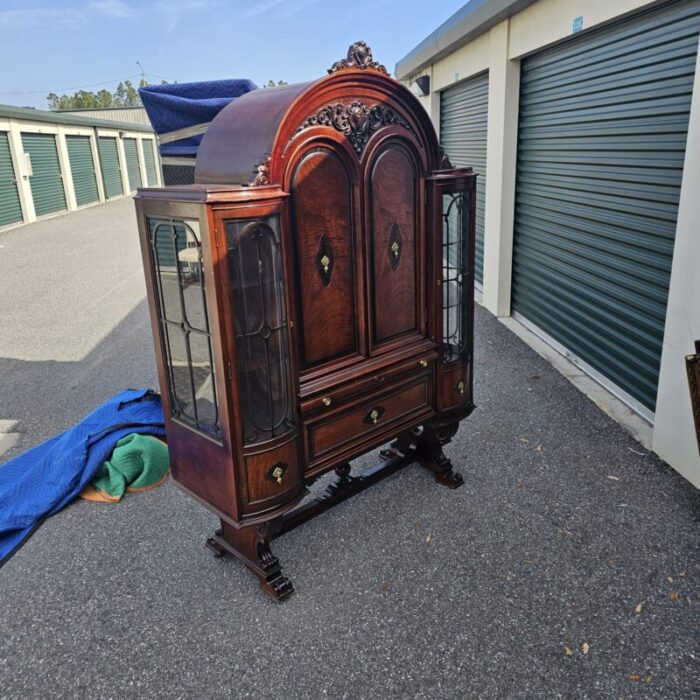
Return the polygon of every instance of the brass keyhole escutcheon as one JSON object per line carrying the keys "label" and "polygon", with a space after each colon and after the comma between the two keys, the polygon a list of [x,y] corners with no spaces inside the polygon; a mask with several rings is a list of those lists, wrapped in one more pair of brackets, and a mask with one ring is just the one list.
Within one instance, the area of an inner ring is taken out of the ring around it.
{"label": "brass keyhole escutcheon", "polygon": [[461,395],[463,395],[465,391],[465,385],[464,381],[460,381],[456,386],[456,388],[457,392]]}
{"label": "brass keyhole escutcheon", "polygon": [[281,485],[285,474],[286,474],[288,466],[285,462],[278,462],[273,465],[270,469],[267,474],[268,478],[274,481],[279,485]]}
{"label": "brass keyhole escutcheon", "polygon": [[390,249],[392,253],[395,258],[398,258],[400,249],[400,244],[396,241],[394,241],[391,245]]}
{"label": "brass keyhole escutcheon", "polygon": [[324,255],[321,259],[321,265],[325,274],[328,274],[331,261],[331,260],[328,255]]}
{"label": "brass keyhole escutcheon", "polygon": [[385,409],[381,406],[377,406],[364,416],[363,422],[374,425],[376,425],[381,417],[385,413]]}

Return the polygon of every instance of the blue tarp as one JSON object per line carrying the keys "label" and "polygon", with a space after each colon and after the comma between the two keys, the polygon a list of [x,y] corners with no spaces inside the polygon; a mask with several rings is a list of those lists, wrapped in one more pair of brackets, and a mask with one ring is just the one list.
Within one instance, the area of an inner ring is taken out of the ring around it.
{"label": "blue tarp", "polygon": [[[256,85],[249,79],[228,79],[211,81],[169,84],[140,88],[139,92],[144,107],[155,132],[160,135],[199,124],[211,122],[218,113],[234,99],[255,89]],[[162,156],[195,156],[203,135],[200,135],[161,145],[160,152]]]}
{"label": "blue tarp", "polygon": [[159,396],[145,389],[124,391],[101,405],[73,427],[0,466],[0,566],[4,563],[26,540],[45,518],[58,512],[72,501],[90,482],[98,470],[109,457],[117,441],[131,433],[164,435],[163,415]]}

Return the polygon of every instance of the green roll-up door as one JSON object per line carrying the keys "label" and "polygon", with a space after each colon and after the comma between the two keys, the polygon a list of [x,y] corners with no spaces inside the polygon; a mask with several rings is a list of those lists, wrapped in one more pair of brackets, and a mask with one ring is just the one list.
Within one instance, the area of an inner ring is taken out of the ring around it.
{"label": "green roll-up door", "polygon": [[475,277],[478,283],[483,284],[484,216],[486,173],[486,158],[488,111],[488,73],[484,73],[445,90],[441,94],[440,123],[440,140],[453,165],[457,167],[471,166],[479,176],[477,182]]}
{"label": "green roll-up door", "polygon": [[123,188],[121,172],[118,155],[117,139],[113,137],[107,137],[99,136],[98,142],[105,194],[107,199],[123,195],[124,191]]}
{"label": "green roll-up door", "polygon": [[142,186],[142,182],[140,168],[136,138],[125,138],[123,142],[124,144],[125,153],[130,190],[133,191]]}
{"label": "green roll-up door", "polygon": [[512,294],[512,308],[545,332],[651,413],[655,406],[672,257],[700,23],[700,2],[678,2],[645,12],[527,58],[522,61]]}
{"label": "green roll-up door", "polygon": [[67,207],[55,136],[50,134],[33,134],[23,133],[22,140],[24,152],[29,154],[31,162],[32,174],[30,178],[30,183],[35,211],[37,217],[66,209]]}
{"label": "green roll-up door", "polygon": [[90,136],[67,136],[66,141],[77,205],[81,206],[99,201],[99,197]]}
{"label": "green roll-up door", "polygon": [[11,225],[22,221],[23,217],[14,169],[11,154],[7,132],[0,132],[0,227]]}
{"label": "green roll-up door", "polygon": [[145,166],[147,177],[147,186],[157,186],[158,182],[157,173],[157,168],[155,158],[154,148],[152,139],[143,139],[142,142],[145,162]]}

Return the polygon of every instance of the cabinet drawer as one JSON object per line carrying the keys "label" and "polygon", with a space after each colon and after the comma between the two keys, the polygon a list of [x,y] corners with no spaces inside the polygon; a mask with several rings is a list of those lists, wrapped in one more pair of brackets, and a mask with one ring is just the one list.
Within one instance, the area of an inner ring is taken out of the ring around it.
{"label": "cabinet drawer", "polygon": [[261,511],[276,505],[277,501],[290,495],[288,491],[299,488],[299,474],[297,454],[297,442],[296,437],[288,442],[269,450],[247,455],[245,459],[245,478],[248,506],[247,510]]}
{"label": "cabinet drawer", "polygon": [[471,400],[470,391],[471,392],[469,370],[469,365],[462,366],[443,372],[440,377],[440,384],[441,388],[440,397],[440,404],[441,410],[447,410],[462,404]]}
{"label": "cabinet drawer", "polygon": [[397,384],[353,402],[344,407],[339,407],[332,415],[317,419],[306,424],[306,433],[309,462],[314,464],[326,459],[345,458],[345,452],[353,446],[381,436],[389,429],[398,430],[404,424],[413,423],[432,413],[432,373],[427,373],[411,381]]}

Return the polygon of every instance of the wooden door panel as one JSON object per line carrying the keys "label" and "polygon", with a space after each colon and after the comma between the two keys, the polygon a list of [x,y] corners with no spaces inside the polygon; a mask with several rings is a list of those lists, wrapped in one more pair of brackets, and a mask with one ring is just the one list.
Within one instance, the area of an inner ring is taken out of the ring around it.
{"label": "wooden door panel", "polygon": [[417,268],[418,242],[416,227],[416,173],[412,160],[405,150],[396,144],[379,153],[371,171],[371,222],[370,241],[372,268],[373,346],[378,345],[396,336],[418,330],[417,288],[418,274]]}
{"label": "wooden door panel", "polygon": [[305,369],[357,351],[356,309],[353,271],[354,261],[353,230],[351,208],[351,182],[344,163],[328,149],[314,149],[303,157],[296,168],[292,184],[296,238],[297,281],[299,288],[299,296],[301,320],[301,367]]}

